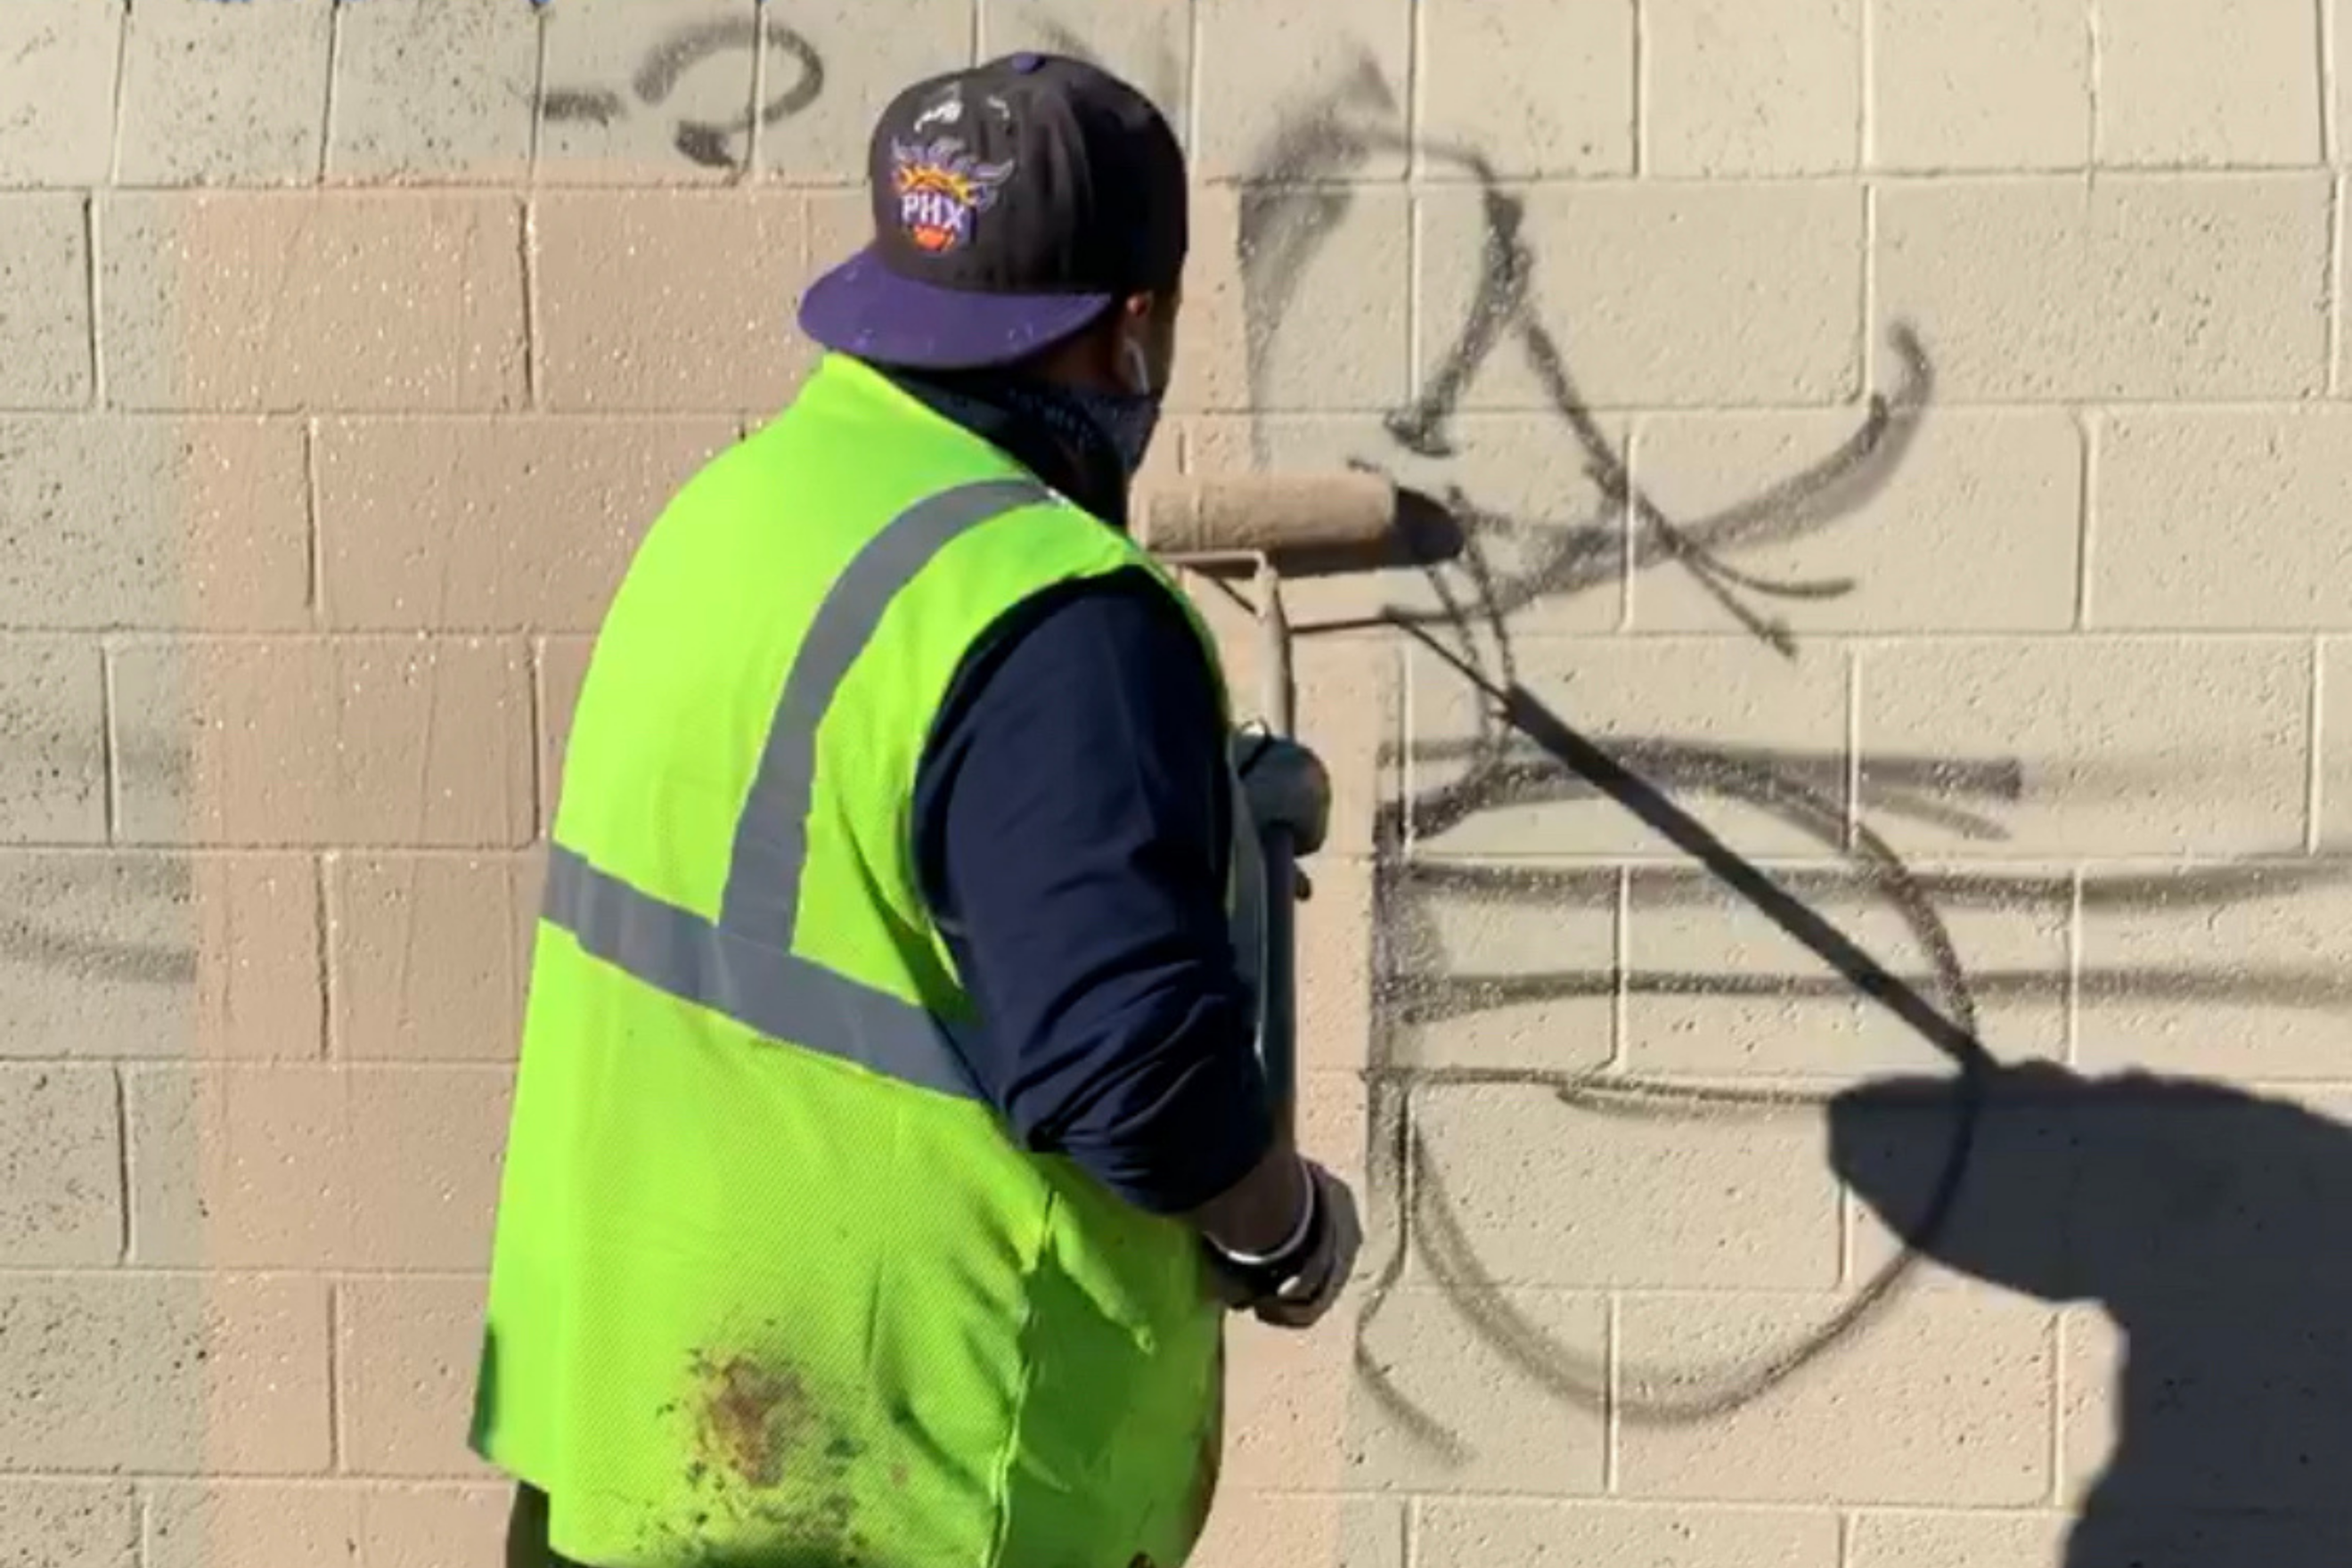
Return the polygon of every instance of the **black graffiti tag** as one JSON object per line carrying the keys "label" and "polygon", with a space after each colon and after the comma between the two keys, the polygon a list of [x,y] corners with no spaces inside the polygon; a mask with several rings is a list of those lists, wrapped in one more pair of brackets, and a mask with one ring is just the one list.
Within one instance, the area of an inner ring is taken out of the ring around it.
{"label": "black graffiti tag", "polygon": [[[688,71],[721,54],[764,50],[772,59],[780,56],[791,62],[793,76],[784,88],[728,123],[683,117],[675,123],[671,141],[681,155],[699,166],[740,169],[742,165],[731,151],[737,137],[749,135],[754,125],[775,126],[814,103],[824,90],[825,69],[822,56],[802,35],[778,21],[721,17],[680,29],[652,47],[629,84],[637,102],[651,109],[664,105]],[[540,97],[541,111],[549,121],[608,125],[630,114],[629,102],[610,88],[552,88]]]}

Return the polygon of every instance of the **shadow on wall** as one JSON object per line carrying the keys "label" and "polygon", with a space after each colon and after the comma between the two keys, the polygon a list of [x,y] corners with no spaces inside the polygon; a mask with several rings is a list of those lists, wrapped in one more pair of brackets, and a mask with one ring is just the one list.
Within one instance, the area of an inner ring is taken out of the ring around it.
{"label": "shadow on wall", "polygon": [[[1992,1075],[1969,1192],[1924,1249],[1944,1266],[1988,1283],[2074,1308],[2064,1325],[2066,1473],[2097,1479],[2068,1500],[2078,1509],[2066,1568],[2334,1568],[2352,1561],[2352,1516],[2342,1511],[2352,1453],[2352,1130],[2296,1105],[2192,1080],[2130,1073],[2095,1079],[2037,1064]],[[1887,1079],[1841,1094],[1830,1106],[1830,1160],[1838,1173],[1896,1234],[1913,1237],[1933,1194],[1937,1125],[1948,1117],[1949,1085],[1931,1079]],[[2112,1384],[2113,1414],[2103,1415],[2095,1392]]]}

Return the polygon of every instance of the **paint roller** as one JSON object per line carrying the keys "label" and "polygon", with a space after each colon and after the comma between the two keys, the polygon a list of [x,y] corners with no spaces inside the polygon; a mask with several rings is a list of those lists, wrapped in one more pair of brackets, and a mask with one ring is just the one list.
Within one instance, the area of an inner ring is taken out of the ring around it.
{"label": "paint roller", "polygon": [[[1281,593],[1284,577],[1317,576],[1429,563],[1458,553],[1462,536],[1442,506],[1368,470],[1325,474],[1219,476],[1160,480],[1138,487],[1130,504],[1130,529],[1137,541],[1170,563],[1213,576],[1245,574],[1255,577],[1264,720],[1274,735],[1293,738],[1296,700],[1290,628]],[[1294,908],[1297,887],[1294,848],[1287,831],[1276,826],[1261,832],[1258,847],[1264,870],[1265,905],[1255,936],[1259,951],[1259,1050],[1279,1127],[1292,1128],[1296,1082]]]}

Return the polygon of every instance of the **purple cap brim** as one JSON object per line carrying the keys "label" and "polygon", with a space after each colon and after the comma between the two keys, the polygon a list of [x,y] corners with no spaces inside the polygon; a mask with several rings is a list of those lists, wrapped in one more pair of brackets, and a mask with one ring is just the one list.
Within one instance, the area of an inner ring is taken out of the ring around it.
{"label": "purple cap brim", "polygon": [[885,363],[940,371],[994,366],[1018,360],[1085,327],[1115,301],[1112,294],[994,294],[948,289],[912,280],[890,270],[868,247],[817,279],[803,296],[797,319],[803,332],[825,348]]}

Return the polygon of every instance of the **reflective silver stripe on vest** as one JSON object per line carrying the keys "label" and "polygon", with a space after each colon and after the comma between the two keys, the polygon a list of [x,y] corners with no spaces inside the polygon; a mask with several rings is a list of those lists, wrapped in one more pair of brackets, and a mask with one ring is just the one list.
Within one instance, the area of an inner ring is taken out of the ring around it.
{"label": "reflective silver stripe on vest", "polygon": [[1008,511],[1051,499],[1051,492],[1033,479],[1005,478],[971,482],[929,496],[893,520],[856,554],[821,603],[787,677],[737,829],[720,907],[719,928],[760,947],[785,952],[793,944],[805,855],[819,725],[844,679],[873,636],[892,600],[941,549],[965,531]]}
{"label": "reflective silver stripe on vest", "polygon": [[964,1067],[951,1029],[921,1008],[791,954],[760,947],[698,915],[633,888],[560,845],[550,847],[544,918],[574,936],[585,951],[674,997],[708,1007],[765,1036],[842,1058],[903,1082],[970,1100],[982,1099]]}

